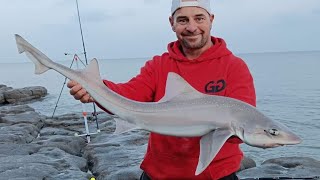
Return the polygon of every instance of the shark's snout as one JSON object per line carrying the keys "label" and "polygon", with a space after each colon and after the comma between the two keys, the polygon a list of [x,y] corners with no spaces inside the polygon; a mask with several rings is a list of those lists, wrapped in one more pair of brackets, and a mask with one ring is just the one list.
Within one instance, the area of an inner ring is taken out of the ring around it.
{"label": "shark's snout", "polygon": [[296,144],[298,144],[302,142],[302,139],[299,137],[295,135],[291,137],[289,143],[293,145]]}

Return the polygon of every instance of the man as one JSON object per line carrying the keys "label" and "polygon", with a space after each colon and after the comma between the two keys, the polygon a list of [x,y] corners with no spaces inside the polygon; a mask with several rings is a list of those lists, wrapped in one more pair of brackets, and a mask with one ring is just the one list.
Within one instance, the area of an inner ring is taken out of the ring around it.
{"label": "man", "polygon": [[[140,74],[135,77],[126,83],[118,84],[105,80],[104,84],[117,93],[133,100],[145,102],[155,102],[160,100],[164,95],[167,76],[168,72],[174,72],[180,74],[192,86],[200,92],[213,95],[227,96],[241,100],[255,106],[256,101],[255,96],[255,92],[252,77],[245,63],[239,58],[234,56],[227,48],[223,39],[210,36],[210,32],[214,19],[210,9],[210,0],[173,0],[171,12],[172,14],[169,18],[172,29],[176,34],[178,40],[168,44],[168,51],[160,56],[155,56],[142,67]],[[191,138],[167,136],[154,133],[150,133],[147,151],[144,159],[141,165],[141,169],[144,170],[141,179],[216,179],[237,179],[235,173],[239,168],[243,154],[239,147],[241,141],[237,138],[230,138],[224,145],[206,170],[199,175],[195,177],[195,170],[198,162],[200,137],[195,137]],[[73,97],[84,102],[94,101],[80,85],[73,81],[69,81],[68,86]]]}

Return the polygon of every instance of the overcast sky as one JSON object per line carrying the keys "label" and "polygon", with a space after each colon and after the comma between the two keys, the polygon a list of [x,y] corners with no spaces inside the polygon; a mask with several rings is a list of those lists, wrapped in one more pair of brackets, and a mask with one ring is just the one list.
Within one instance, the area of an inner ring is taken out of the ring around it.
{"label": "overcast sky", "polygon": [[[212,0],[212,8],[215,15],[215,19],[212,30],[212,34],[225,39],[230,49],[236,53],[245,53],[283,51],[301,51],[320,50],[320,0]],[[176,40],[175,34],[171,30],[168,20],[170,14],[171,0],[78,0],[85,42],[88,58],[108,59],[121,58],[149,57],[165,52],[168,42]],[[0,37],[0,62],[27,62],[25,55],[18,55],[13,34],[19,34],[47,55],[53,59],[61,60],[66,59],[65,52],[74,54],[83,52],[75,0],[1,0],[0,13],[1,32]]]}

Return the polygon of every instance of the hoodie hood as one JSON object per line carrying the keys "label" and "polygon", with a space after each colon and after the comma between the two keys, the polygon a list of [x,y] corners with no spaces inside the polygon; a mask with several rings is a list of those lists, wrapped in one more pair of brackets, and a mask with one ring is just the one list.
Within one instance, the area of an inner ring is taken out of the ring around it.
{"label": "hoodie hood", "polygon": [[223,39],[214,37],[211,37],[211,41],[213,42],[213,46],[212,46],[203,53],[197,58],[192,60],[186,58],[183,54],[180,49],[180,42],[178,41],[173,42],[169,43],[167,49],[168,47],[169,56],[175,60],[180,61],[185,61],[190,63],[195,62],[210,60],[216,59],[232,54],[230,50],[228,50],[225,42]]}

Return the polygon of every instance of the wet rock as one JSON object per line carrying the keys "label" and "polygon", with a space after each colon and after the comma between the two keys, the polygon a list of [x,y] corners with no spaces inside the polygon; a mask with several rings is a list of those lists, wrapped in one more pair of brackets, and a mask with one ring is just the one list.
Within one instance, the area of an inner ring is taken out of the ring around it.
{"label": "wet rock", "polygon": [[[15,162],[17,161],[9,162],[15,159],[19,159],[23,157],[9,156],[10,159],[6,161],[0,165],[0,176],[4,179],[24,179],[24,177],[28,177],[31,179],[36,179],[34,180],[41,179],[45,179],[51,174],[59,174],[59,171],[52,166],[44,163],[30,162],[25,162],[27,161],[21,162]],[[0,158],[1,162],[4,162],[1,160],[5,160],[2,158]]]}
{"label": "wet rock", "polygon": [[[5,179],[9,179],[25,177],[33,177],[33,179],[47,179],[47,178],[61,175],[64,172],[68,172],[71,177],[78,177],[82,176],[82,179],[88,179],[91,175],[86,173],[79,168],[86,169],[86,160],[82,158],[69,155],[64,152],[55,151],[54,153],[45,153],[41,151],[35,154],[24,156],[14,155],[16,156],[1,157],[0,160],[2,162],[0,165],[0,177],[8,177]],[[59,154],[58,156],[54,156],[49,154]]]}
{"label": "wet rock", "polygon": [[43,123],[44,117],[33,111],[26,111],[28,112],[24,112],[17,114],[8,114],[2,117],[1,120],[2,123],[7,123],[5,124],[12,125],[21,123],[25,123],[32,124],[38,127],[39,128],[43,126]]}
{"label": "wet rock", "polygon": [[12,106],[0,106],[0,114],[5,115],[9,115],[22,113],[31,111],[35,111],[34,109],[27,105],[16,105]]}
{"label": "wet rock", "polygon": [[88,180],[92,178],[90,177],[95,177],[90,174],[85,172],[73,170],[66,170],[62,171],[58,174],[56,174],[46,178],[46,180],[70,180],[68,179],[73,180]]}
{"label": "wet rock", "polygon": [[3,93],[0,93],[0,104],[4,103],[5,101]]}
{"label": "wet rock", "polygon": [[107,134],[102,134],[96,137],[92,142],[92,143],[86,146],[85,152],[84,156],[88,159],[90,168],[93,174],[99,177],[100,180],[107,179],[139,179],[142,172],[140,168],[140,164],[144,156],[147,146],[148,136],[149,132],[142,130],[134,130],[121,134],[117,135]]}
{"label": "wet rock", "polygon": [[41,147],[41,146],[34,144],[24,144],[6,143],[2,143],[4,142],[0,140],[1,144],[0,145],[0,157],[5,156],[22,155],[30,155],[35,153],[38,152]]}
{"label": "wet rock", "polygon": [[49,136],[41,137],[41,136],[33,141],[32,143],[46,147],[56,147],[72,155],[79,156],[81,156],[83,147],[86,145],[86,140],[80,137],[68,136],[63,136],[57,135],[55,136]]}
{"label": "wet rock", "polygon": [[14,103],[28,101],[34,99],[38,99],[47,95],[47,89],[43,87],[39,86],[31,86],[33,87],[28,87],[16,89],[14,89],[3,92],[5,102],[10,103]]}
{"label": "wet rock", "polygon": [[6,126],[0,127],[0,142],[5,143],[15,143],[19,144],[24,143],[29,143],[33,141],[37,136],[39,132],[39,128],[31,124],[14,124],[16,125]]}
{"label": "wet rock", "polygon": [[270,159],[263,162],[261,166],[260,166],[242,171],[237,175],[241,178],[248,178],[275,177],[279,177],[304,178],[311,177],[320,176],[320,171],[319,173],[320,165],[320,161],[307,157],[282,157],[280,158]]}
{"label": "wet rock", "polygon": [[54,167],[57,169],[63,171],[67,169],[78,170],[85,172],[89,171],[88,170],[87,164],[87,160],[80,156],[76,156],[68,153],[56,147],[43,147],[35,154],[39,155],[43,155],[50,158],[54,159],[59,162],[59,165]]}
{"label": "wet rock", "polygon": [[248,157],[244,156],[243,161],[242,159],[241,165],[239,171],[243,171],[243,170],[251,168],[256,167],[256,162],[252,159]]}
{"label": "wet rock", "polygon": [[4,92],[5,92],[12,89],[11,87],[8,87],[5,85],[0,84],[0,104],[7,102],[5,101]]}
{"label": "wet rock", "polygon": [[[73,125],[77,124],[80,125],[82,120],[73,120],[78,122],[74,122],[66,125],[60,124],[59,128],[46,123],[49,118],[43,116],[37,113],[33,109],[26,105],[19,105],[15,106],[11,105],[0,106],[0,163],[0,179],[12,179],[14,180],[37,179],[41,180],[46,179],[53,180],[62,178],[67,179],[75,179],[86,180],[93,176],[88,170],[87,161],[82,155],[83,153],[83,149],[86,145],[85,139],[81,137],[75,137],[73,132],[64,128],[77,129]],[[64,121],[67,122],[67,117]]]}

